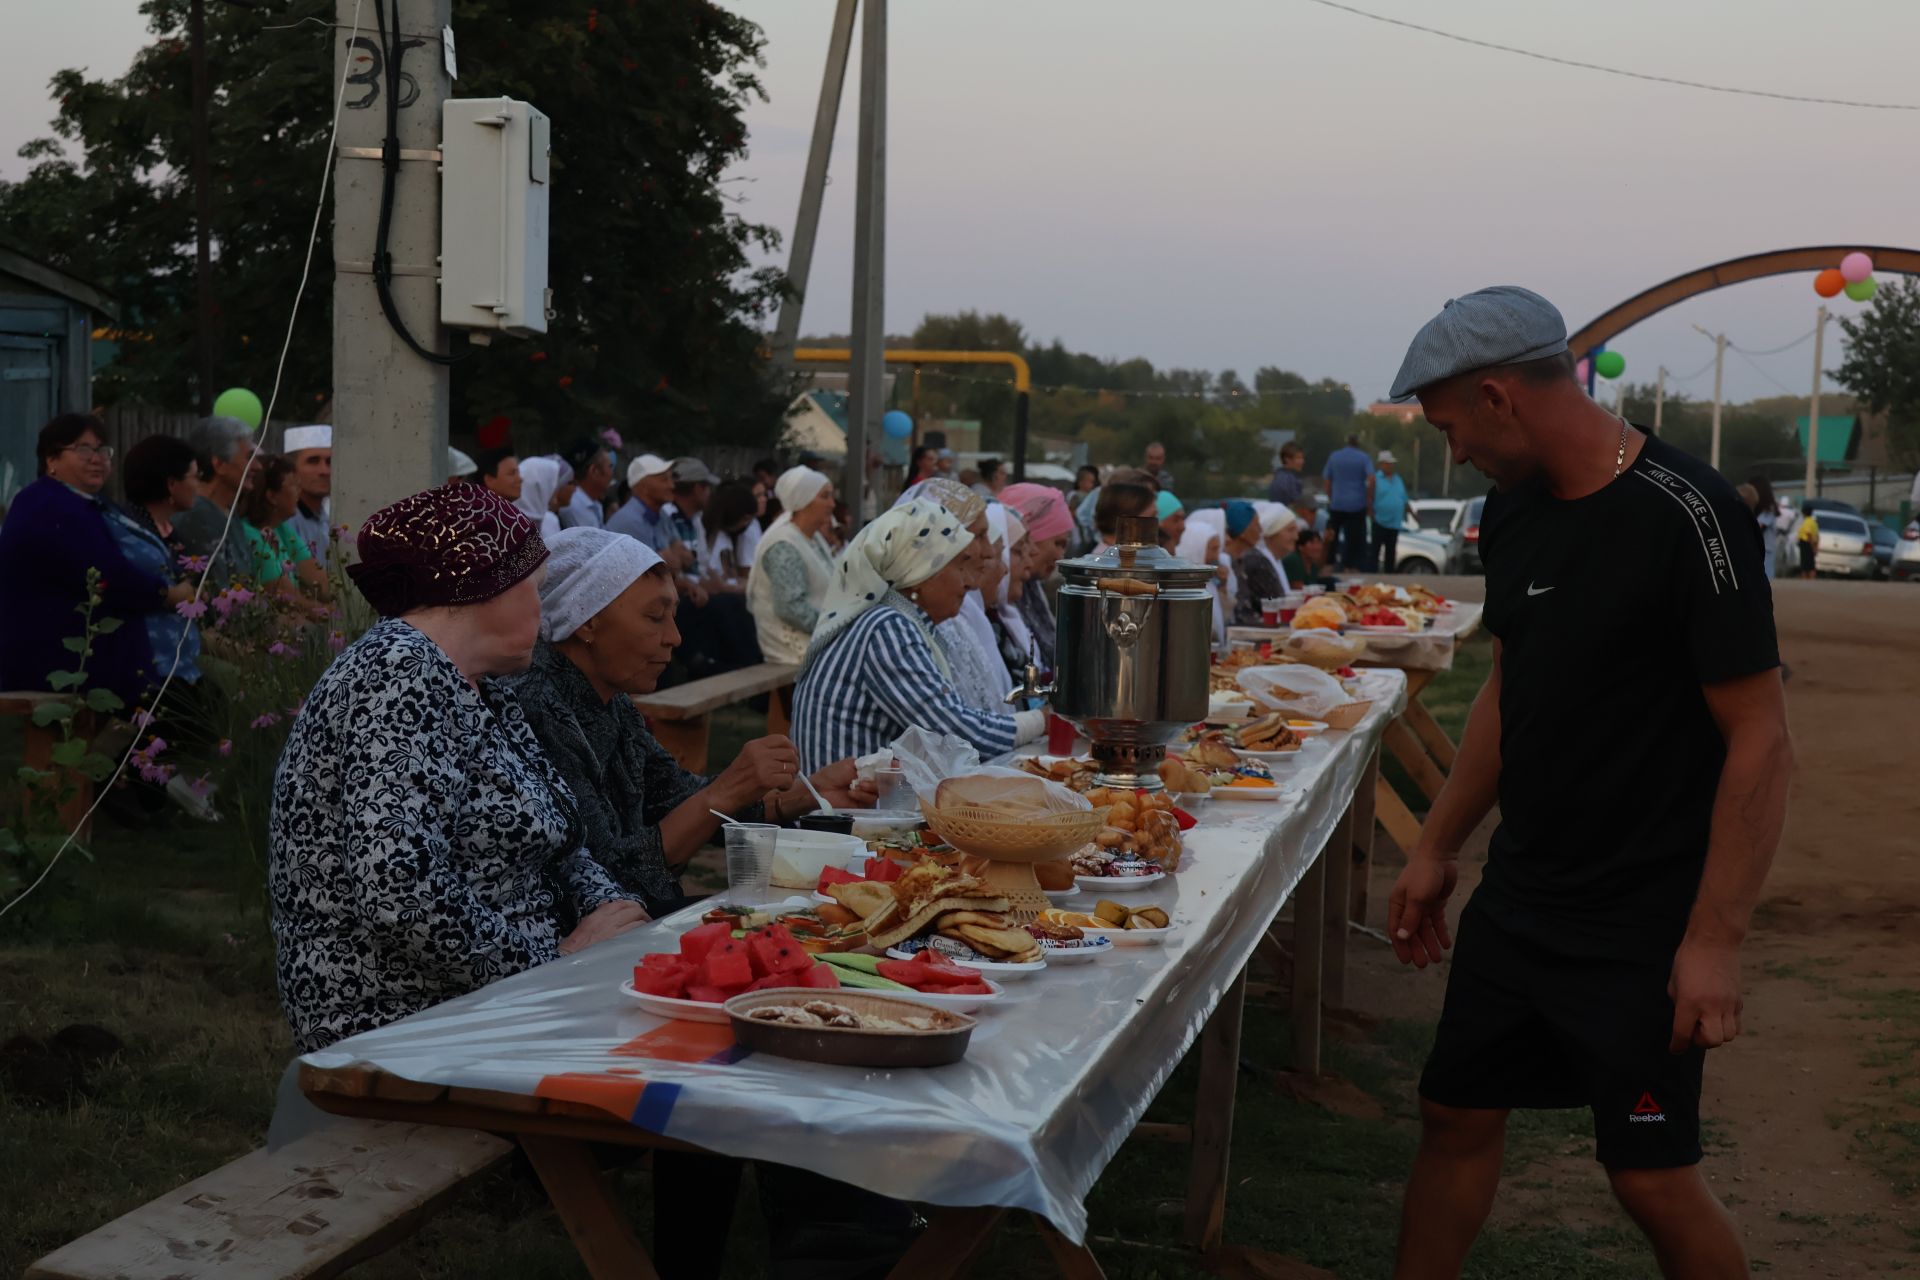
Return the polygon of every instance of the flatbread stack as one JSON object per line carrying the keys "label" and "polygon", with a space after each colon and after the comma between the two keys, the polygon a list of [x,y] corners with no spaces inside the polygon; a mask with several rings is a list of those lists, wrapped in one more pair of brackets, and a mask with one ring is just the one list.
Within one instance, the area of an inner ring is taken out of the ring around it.
{"label": "flatbread stack", "polygon": [[854,884],[830,886],[829,892],[838,902],[861,914],[872,946],[883,950],[930,931],[966,944],[989,960],[1023,964],[1042,958],[1038,942],[1006,914],[1011,903],[977,876],[928,860],[918,863],[892,884]]}

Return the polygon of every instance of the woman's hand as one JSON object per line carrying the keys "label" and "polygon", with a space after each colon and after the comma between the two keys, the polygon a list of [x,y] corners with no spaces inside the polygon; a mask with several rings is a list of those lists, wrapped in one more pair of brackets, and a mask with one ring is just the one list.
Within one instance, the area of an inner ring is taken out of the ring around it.
{"label": "woman's hand", "polygon": [[712,788],[718,802],[713,807],[732,813],[772,792],[783,792],[792,786],[798,772],[797,750],[785,735],[772,735],[748,742],[735,759],[713,782]]}
{"label": "woman's hand", "polygon": [[615,900],[604,903],[587,914],[573,931],[558,943],[558,952],[563,955],[573,953],[649,922],[651,917],[639,903],[628,900]]}
{"label": "woman's hand", "polygon": [[814,785],[834,808],[872,808],[878,792],[872,780],[858,778],[858,768],[854,759],[847,758],[826,767],[810,776]]}

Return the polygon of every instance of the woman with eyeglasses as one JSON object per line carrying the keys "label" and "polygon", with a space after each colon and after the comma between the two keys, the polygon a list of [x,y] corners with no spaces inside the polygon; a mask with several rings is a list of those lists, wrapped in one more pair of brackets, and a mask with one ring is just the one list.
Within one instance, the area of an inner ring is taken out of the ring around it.
{"label": "woman with eyeglasses", "polygon": [[[70,413],[53,419],[39,433],[36,449],[41,475],[18,494],[0,531],[0,613],[8,622],[0,631],[0,688],[50,690],[52,674],[85,669],[80,691],[104,687],[131,705],[162,678],[145,620],[191,598],[193,588],[127,556],[115,531],[121,518],[103,495],[113,458],[97,418]],[[87,638],[88,572],[97,570],[100,602],[92,615],[91,653],[75,652],[67,641]]]}

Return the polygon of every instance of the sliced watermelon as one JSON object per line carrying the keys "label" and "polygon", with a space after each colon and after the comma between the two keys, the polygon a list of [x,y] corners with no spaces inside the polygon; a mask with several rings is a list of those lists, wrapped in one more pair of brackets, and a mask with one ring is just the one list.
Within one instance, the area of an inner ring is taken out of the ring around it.
{"label": "sliced watermelon", "polygon": [[750,941],[750,945],[756,974],[791,974],[812,966],[813,958],[787,930],[775,928],[757,933]]}
{"label": "sliced watermelon", "polygon": [[781,973],[771,973],[753,982],[745,990],[750,992],[794,985],[788,974]]}
{"label": "sliced watermelon", "polygon": [[634,989],[642,994],[668,998],[684,998],[690,966],[671,971],[649,968],[636,967],[633,980]]}
{"label": "sliced watermelon", "polygon": [[731,939],[733,923],[723,921],[696,927],[682,936],[680,943],[680,953],[696,963],[705,959],[708,953],[719,943]]}
{"label": "sliced watermelon", "polygon": [[691,963],[686,956],[676,953],[650,953],[643,956],[639,967],[651,970],[666,971],[683,971]]}
{"label": "sliced watermelon", "polygon": [[821,989],[837,989],[841,985],[837,974],[833,966],[822,963],[816,963],[808,970],[792,979],[797,985]]}
{"label": "sliced watermelon", "polygon": [[880,961],[875,967],[878,975],[917,989],[927,981],[929,976],[927,967],[916,962],[887,959]]}
{"label": "sliced watermelon", "polygon": [[959,995],[970,995],[987,996],[993,994],[992,989],[984,980],[979,980],[943,988],[936,994]]}
{"label": "sliced watermelon", "polygon": [[863,881],[864,877],[839,867],[827,866],[823,867],[816,885],[816,891],[825,894],[831,885],[857,883]]}
{"label": "sliced watermelon", "polygon": [[749,956],[744,948],[737,950],[726,950],[715,948],[702,964],[700,977],[703,984],[721,988],[744,988],[756,979]]}
{"label": "sliced watermelon", "polygon": [[899,880],[904,873],[904,869],[901,864],[888,857],[876,856],[869,859],[867,879],[874,882],[889,883]]}
{"label": "sliced watermelon", "polygon": [[736,992],[702,984],[690,983],[686,987],[685,998],[696,1001],[715,1004],[723,1003]]}
{"label": "sliced watermelon", "polygon": [[935,952],[931,947],[919,952],[913,962],[936,981],[947,983],[969,982],[978,980],[983,976],[981,971],[961,964]]}

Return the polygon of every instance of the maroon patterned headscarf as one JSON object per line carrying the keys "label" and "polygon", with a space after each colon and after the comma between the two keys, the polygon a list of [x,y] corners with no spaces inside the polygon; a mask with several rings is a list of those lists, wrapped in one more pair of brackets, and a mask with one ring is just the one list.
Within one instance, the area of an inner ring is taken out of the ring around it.
{"label": "maroon patterned headscarf", "polygon": [[479,603],[499,595],[532,573],[549,555],[536,525],[509,502],[479,484],[428,489],[384,507],[368,518],[356,538],[359,562],[348,567],[349,575],[372,606],[384,616],[397,617],[422,607]]}

